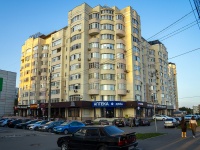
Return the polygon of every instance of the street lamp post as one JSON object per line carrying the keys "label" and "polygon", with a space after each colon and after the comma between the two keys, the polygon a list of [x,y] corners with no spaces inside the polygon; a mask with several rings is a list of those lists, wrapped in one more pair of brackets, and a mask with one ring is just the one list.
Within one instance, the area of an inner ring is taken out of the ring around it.
{"label": "street lamp post", "polygon": [[51,87],[52,73],[50,69],[49,85],[49,94],[48,107],[48,121],[51,121]]}
{"label": "street lamp post", "polygon": [[156,118],[155,114],[156,116],[155,109],[155,96],[153,92],[152,94],[152,98],[154,109],[154,115],[155,127],[157,133],[157,126]]}

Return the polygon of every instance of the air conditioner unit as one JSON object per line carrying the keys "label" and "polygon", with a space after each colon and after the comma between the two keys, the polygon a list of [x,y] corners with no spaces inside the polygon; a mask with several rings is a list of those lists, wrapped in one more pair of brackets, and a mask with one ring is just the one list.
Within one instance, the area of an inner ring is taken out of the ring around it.
{"label": "air conditioner unit", "polygon": [[54,40],[54,37],[52,37],[52,40]]}
{"label": "air conditioner unit", "polygon": [[91,99],[94,99],[94,96],[91,96]]}
{"label": "air conditioner unit", "polygon": [[126,90],[127,93],[131,92],[129,91],[131,90]]}
{"label": "air conditioner unit", "polygon": [[81,61],[81,58],[78,58],[78,61]]}
{"label": "air conditioner unit", "polygon": [[75,90],[73,91],[76,93],[79,91]]}
{"label": "air conditioner unit", "polygon": [[91,51],[91,48],[88,48],[88,51]]}
{"label": "air conditioner unit", "polygon": [[81,31],[81,29],[78,29],[78,31]]}
{"label": "air conditioner unit", "polygon": [[88,61],[91,61],[91,58],[88,58]]}
{"label": "air conditioner unit", "polygon": [[125,54],[127,51],[128,50],[124,50]]}

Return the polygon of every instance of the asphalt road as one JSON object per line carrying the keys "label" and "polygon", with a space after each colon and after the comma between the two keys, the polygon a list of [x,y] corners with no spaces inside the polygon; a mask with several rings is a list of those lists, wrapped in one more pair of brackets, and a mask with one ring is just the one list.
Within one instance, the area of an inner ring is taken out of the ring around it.
{"label": "asphalt road", "polygon": [[[26,130],[0,127],[0,149],[3,150],[37,150],[57,150],[61,149],[57,147],[57,146],[56,142],[58,138],[59,137],[64,135],[59,135],[51,133]],[[180,129],[174,128],[169,128],[165,129],[163,126],[163,122],[159,121],[158,123],[157,121],[157,132],[161,133],[165,133],[167,134],[161,136],[149,139],[143,140],[138,140],[139,144],[138,150],[143,150],[170,150],[168,149],[175,150],[181,150],[185,148],[183,147],[189,147],[189,146],[193,149],[187,149],[190,150],[200,149],[200,136],[198,131],[197,138],[195,139],[192,138],[191,131],[188,131],[188,137],[184,139],[181,139],[181,133]],[[149,126],[142,126],[130,128],[131,127],[124,127],[120,128],[126,131],[134,131],[137,133],[147,133],[156,132],[156,128],[154,122]]]}

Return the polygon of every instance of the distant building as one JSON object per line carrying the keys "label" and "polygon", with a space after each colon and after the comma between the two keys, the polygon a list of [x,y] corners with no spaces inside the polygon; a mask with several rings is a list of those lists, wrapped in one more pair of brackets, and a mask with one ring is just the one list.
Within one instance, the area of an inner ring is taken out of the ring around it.
{"label": "distant building", "polygon": [[3,78],[2,91],[0,91],[0,116],[6,115],[10,115],[13,114],[14,101],[16,98],[16,77],[17,73],[3,70],[0,70],[0,78]]}
{"label": "distant building", "polygon": [[200,113],[199,108],[199,106],[193,106],[193,114],[199,114]]}

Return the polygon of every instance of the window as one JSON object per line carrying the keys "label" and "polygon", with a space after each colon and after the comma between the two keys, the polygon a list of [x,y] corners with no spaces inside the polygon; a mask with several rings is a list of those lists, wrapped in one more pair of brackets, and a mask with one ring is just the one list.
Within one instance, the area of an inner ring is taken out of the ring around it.
{"label": "window", "polygon": [[81,29],[81,24],[78,24],[76,25],[71,28],[71,32],[77,31],[77,30]]}
{"label": "window", "polygon": [[101,98],[102,101],[114,101],[115,99],[115,95],[102,95]]}
{"label": "window", "polygon": [[89,63],[89,69],[94,68],[99,68],[99,62],[92,62],[94,63]]}
{"label": "window", "polygon": [[32,48],[34,49],[32,50],[37,51],[38,50],[38,46],[36,46]]}
{"label": "window", "polygon": [[134,56],[134,60],[140,62],[140,57],[138,56]]}
{"label": "window", "polygon": [[123,43],[119,43],[115,45],[117,46],[116,47],[120,49],[125,49],[125,45]]}
{"label": "window", "polygon": [[99,90],[99,83],[90,83],[89,85],[89,89],[92,89]]}
{"label": "window", "polygon": [[126,56],[122,53],[117,53],[117,58],[120,59],[124,59],[125,57]]}
{"label": "window", "polygon": [[141,86],[139,85],[135,85],[135,90],[137,91],[141,91]]}
{"label": "window", "polygon": [[117,74],[117,79],[125,79],[126,81],[126,74],[122,73],[118,73],[120,74]]}
{"label": "window", "polygon": [[99,53],[97,52],[93,52],[95,53],[91,53],[89,54],[89,58],[99,58]]}
{"label": "window", "polygon": [[77,59],[81,57],[81,54],[74,54],[70,56],[70,61]]}
{"label": "window", "polygon": [[75,49],[80,49],[81,47],[81,43],[77,43],[79,44],[76,44],[70,47],[70,51],[77,50]]}
{"label": "window", "polygon": [[120,20],[124,21],[124,16],[120,14],[118,15],[116,15],[116,20]]}
{"label": "window", "polygon": [[101,30],[114,30],[114,25],[110,24],[101,24]]}
{"label": "window", "polygon": [[117,68],[122,69],[126,70],[124,69],[126,69],[126,65],[122,63],[117,63]]}
{"label": "window", "polygon": [[105,9],[106,10],[101,10],[101,14],[113,14],[113,10]]}
{"label": "window", "polygon": [[108,70],[114,70],[115,66],[114,64],[102,64],[101,67],[101,69]]}
{"label": "window", "polygon": [[90,73],[89,75],[89,79],[94,79],[92,78],[96,79],[99,79],[99,73]]}
{"label": "window", "polygon": [[121,90],[126,90],[126,84],[120,83],[118,85],[118,89]]}
{"label": "window", "polygon": [[60,69],[61,68],[61,64],[57,64],[57,65],[52,66],[52,70]]}
{"label": "window", "polygon": [[108,85],[105,84],[100,86],[101,90],[109,90],[114,91],[115,89],[115,85],[113,85],[109,84],[111,85],[107,84]]}
{"label": "window", "polygon": [[141,95],[135,95],[135,100],[137,101],[141,101]]}
{"label": "window", "polygon": [[80,87],[81,89],[80,84],[71,84],[73,85],[69,85],[69,89],[70,91],[80,89]]}
{"label": "window", "polygon": [[70,40],[71,40],[71,42],[75,41],[76,40],[81,39],[81,34],[77,34],[73,36],[72,36]]}
{"label": "window", "polygon": [[70,75],[70,80],[74,80],[79,79],[81,78],[81,74],[72,74],[74,75]]}
{"label": "window", "polygon": [[99,130],[97,129],[90,129],[88,128],[86,132],[86,136],[94,137],[98,137],[99,135]]}
{"label": "window", "polygon": [[132,23],[136,25],[137,26],[138,25],[138,21],[134,18],[132,18]]}
{"label": "window", "polygon": [[94,43],[89,43],[89,48],[99,48],[99,43],[97,42],[92,42]]}
{"label": "window", "polygon": [[56,46],[60,44],[61,44],[61,39],[59,39],[53,42],[52,43],[52,47]]}
{"label": "window", "polygon": [[101,59],[109,59],[114,60],[115,58],[114,54],[101,54]]}
{"label": "window", "polygon": [[139,34],[139,30],[137,28],[133,27],[133,33],[138,34]]}
{"label": "window", "polygon": [[139,43],[139,39],[133,36],[132,37],[133,42]]}
{"label": "window", "polygon": [[134,70],[136,71],[140,71],[141,67],[140,69],[140,66],[134,65]]}
{"label": "window", "polygon": [[[75,108],[68,108],[68,117],[79,117],[80,115],[79,116],[80,109],[78,108],[73,109]],[[70,97],[71,99],[71,96]]]}
{"label": "window", "polygon": [[55,62],[61,59],[59,58],[62,56],[56,56],[58,57],[53,57],[52,60],[52,62]]}
{"label": "window", "polygon": [[70,71],[75,70],[81,68],[81,64],[79,62],[78,64],[74,64],[70,66]]}
{"label": "window", "polygon": [[94,13],[89,15],[89,19],[97,18],[97,19],[101,18],[99,17],[99,13]]}
{"label": "window", "polygon": [[123,30],[125,29],[124,25],[120,24],[116,24],[116,29]]}
{"label": "window", "polygon": [[101,44],[101,49],[114,49],[114,44]]}
{"label": "window", "polygon": [[114,35],[110,34],[102,34],[101,37],[101,39],[105,39],[114,40]]}
{"label": "window", "polygon": [[51,94],[53,95],[58,94],[60,94],[60,89],[55,89],[57,90],[51,90]]}
{"label": "window", "polygon": [[81,14],[80,14],[76,16],[71,19],[71,23],[72,23],[81,19]]}
{"label": "window", "polygon": [[134,46],[133,47],[133,51],[136,53],[140,53],[140,49],[138,47]]}
{"label": "window", "polygon": [[99,29],[100,28],[100,24],[96,22],[92,22],[94,23],[89,24],[89,29]]}
{"label": "window", "polygon": [[115,80],[115,74],[101,74],[101,79],[104,80]]}
{"label": "window", "polygon": [[56,48],[58,49],[52,50],[52,55],[55,54],[59,53],[60,51],[61,53],[61,48]]}
{"label": "window", "polygon": [[26,52],[26,54],[31,52],[31,49],[27,49]]}
{"label": "window", "polygon": [[113,16],[111,15],[102,15],[101,18],[101,20],[113,20]]}

